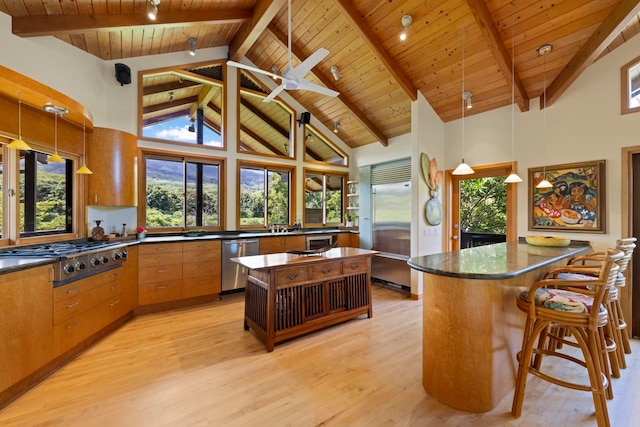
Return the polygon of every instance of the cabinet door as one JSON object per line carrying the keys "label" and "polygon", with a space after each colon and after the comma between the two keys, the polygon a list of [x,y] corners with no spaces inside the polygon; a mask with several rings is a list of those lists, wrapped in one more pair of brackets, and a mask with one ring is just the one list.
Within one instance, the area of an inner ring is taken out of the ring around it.
{"label": "cabinet door", "polygon": [[279,253],[284,251],[285,246],[284,237],[280,236],[275,236],[273,237],[265,237],[259,239],[259,250],[260,254],[266,254]]}
{"label": "cabinet door", "polygon": [[44,365],[52,359],[52,323],[53,311],[52,307],[53,289],[50,266],[42,266],[22,271],[0,275],[0,334],[0,391],[4,390],[15,383]]}
{"label": "cabinet door", "polygon": [[87,201],[88,205],[113,206],[137,206],[136,177],[137,140],[136,136],[119,130],[95,127],[93,132],[90,136],[90,141],[86,144],[89,166],[93,173],[87,177],[88,184]]}
{"label": "cabinet door", "polygon": [[128,258],[123,264],[123,283],[122,306],[122,313],[125,314],[130,312],[136,308],[138,303],[138,289],[139,249],[139,245],[134,245],[127,248]]}
{"label": "cabinet door", "polygon": [[220,293],[221,289],[221,242],[218,240],[210,240],[206,241],[187,242],[183,244],[183,292],[182,297],[187,298]]}
{"label": "cabinet door", "polygon": [[337,236],[338,242],[337,247],[352,247],[359,248],[359,234],[355,233],[338,233]]}

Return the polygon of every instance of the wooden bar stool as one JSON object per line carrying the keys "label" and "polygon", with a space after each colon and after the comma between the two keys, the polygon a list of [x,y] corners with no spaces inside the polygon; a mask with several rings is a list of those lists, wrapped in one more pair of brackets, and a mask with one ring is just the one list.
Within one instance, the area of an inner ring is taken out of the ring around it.
{"label": "wooden bar stool", "polygon": [[[577,390],[591,391],[594,403],[598,427],[610,426],[606,401],[605,391],[609,383],[602,369],[604,346],[603,326],[607,323],[608,315],[604,304],[610,287],[615,281],[619,268],[615,262],[623,256],[623,252],[609,249],[599,268],[597,278],[590,283],[595,288],[592,295],[585,294],[583,280],[544,279],[534,283],[529,290],[521,293],[516,299],[517,307],[527,314],[523,337],[522,349],[518,354],[519,364],[512,408],[512,412],[517,418],[521,415],[528,373],[532,373],[540,378],[555,384]],[[543,362],[549,355],[575,363],[587,369],[590,384],[580,384],[550,374]],[[546,340],[552,326],[557,326],[570,332],[575,342],[566,341],[562,349],[575,346],[581,350],[582,360],[571,353],[561,352],[557,346],[546,346]]]}

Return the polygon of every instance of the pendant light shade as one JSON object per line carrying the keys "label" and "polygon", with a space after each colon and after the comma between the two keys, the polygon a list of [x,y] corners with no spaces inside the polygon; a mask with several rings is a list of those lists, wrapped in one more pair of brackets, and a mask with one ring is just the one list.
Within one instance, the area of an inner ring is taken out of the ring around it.
{"label": "pendant light shade", "polygon": [[551,44],[546,44],[538,48],[539,55],[543,56],[543,169],[542,180],[536,186],[536,188],[541,189],[549,189],[553,187],[551,183],[547,180],[546,175],[546,55],[552,51],[553,47]]}
{"label": "pendant light shade", "polygon": [[58,154],[57,149],[57,123],[58,113],[54,111],[54,154],[48,157],[48,162],[59,163],[64,163],[65,160]]}
{"label": "pendant light shade", "polygon": [[84,121],[83,122],[83,150],[85,162],[83,162],[83,165],[75,172],[78,174],[84,175],[88,175],[92,174],[92,172],[86,165],[86,156],[87,158],[86,151],[86,125]]}
{"label": "pendant light shade", "polygon": [[474,171],[464,160],[465,125],[464,121],[465,115],[465,104],[467,99],[470,99],[470,92],[465,92],[465,48],[464,21],[464,17],[463,15],[462,36],[462,104],[462,113],[461,117],[462,133],[462,159],[460,164],[456,167],[452,173],[454,175],[469,175],[474,173]]}
{"label": "pendant light shade", "polygon": [[515,22],[512,22],[512,90],[512,100],[511,98],[512,117],[512,166],[510,175],[505,179],[504,183],[519,183],[523,181],[517,174],[515,171]]}
{"label": "pendant light shade", "polygon": [[22,139],[21,132],[21,93],[19,90],[18,95],[18,135],[18,139],[13,140],[9,145],[8,143],[8,148],[25,151],[29,151],[33,149]]}

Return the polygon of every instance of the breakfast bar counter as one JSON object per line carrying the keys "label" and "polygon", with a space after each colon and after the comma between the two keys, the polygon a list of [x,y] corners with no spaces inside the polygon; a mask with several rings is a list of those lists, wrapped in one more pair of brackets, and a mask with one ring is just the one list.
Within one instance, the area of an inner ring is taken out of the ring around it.
{"label": "breakfast bar counter", "polygon": [[306,255],[287,253],[247,256],[231,259],[249,269],[245,294],[245,309],[244,326],[245,330],[252,329],[265,344],[268,352],[273,351],[275,343],[288,339],[366,314],[372,317],[372,309],[370,283],[371,277],[371,257],[379,252],[349,247],[332,248],[320,254]]}
{"label": "breakfast bar counter", "polygon": [[507,242],[412,258],[408,262],[412,268],[424,273],[423,314],[423,349],[422,372],[423,386],[428,393],[446,405],[464,411],[479,413],[491,410],[514,388],[517,368],[516,354],[520,350],[525,317],[516,307],[516,296],[542,277],[550,269],[566,264],[569,258],[592,250],[586,241],[564,247],[548,247],[532,246],[522,242]]}

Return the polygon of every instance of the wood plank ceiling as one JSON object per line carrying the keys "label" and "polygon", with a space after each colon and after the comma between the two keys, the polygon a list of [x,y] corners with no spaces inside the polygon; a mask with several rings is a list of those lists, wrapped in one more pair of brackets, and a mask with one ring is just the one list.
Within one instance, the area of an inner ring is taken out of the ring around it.
{"label": "wood plank ceiling", "polygon": [[[329,129],[340,121],[339,137],[352,148],[376,142],[386,145],[390,138],[410,132],[410,108],[419,91],[444,122],[458,119],[462,112],[462,88],[472,93],[473,108],[465,110],[465,115],[473,115],[511,104],[513,82],[515,101],[521,111],[527,111],[530,99],[541,97],[546,82],[547,105],[553,104],[589,65],[640,32],[640,0],[312,0],[292,0],[292,62],[294,67],[322,46],[331,53],[307,74],[306,80],[341,92],[336,98],[299,90],[288,92]],[[198,49],[229,45],[229,59],[242,62],[245,58],[263,70],[286,69],[287,61],[287,0],[161,0],[156,22],[146,17],[148,1],[142,0],[0,0],[0,11],[12,16],[12,32],[21,37],[51,35],[105,60],[111,60],[189,50],[188,38],[195,38]],[[413,17],[405,42],[399,39],[404,14]],[[553,44],[553,52],[544,58],[538,54],[538,47],[548,43]],[[335,80],[331,72],[332,65],[338,67],[340,79]],[[512,59],[516,64],[512,81]]]}

